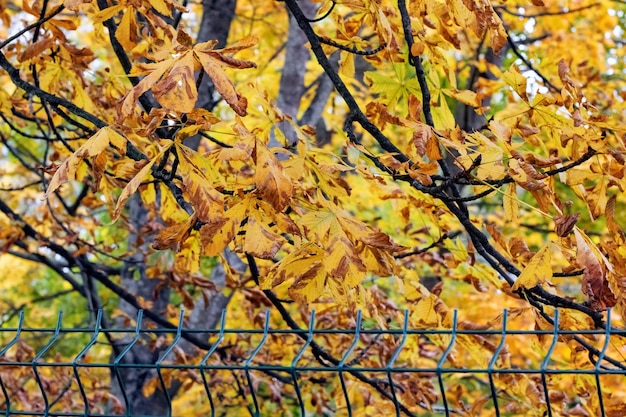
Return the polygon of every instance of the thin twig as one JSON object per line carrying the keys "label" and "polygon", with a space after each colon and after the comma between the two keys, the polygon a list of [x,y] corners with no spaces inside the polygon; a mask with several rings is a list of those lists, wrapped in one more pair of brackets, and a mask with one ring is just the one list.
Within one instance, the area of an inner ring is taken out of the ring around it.
{"label": "thin twig", "polygon": [[510,15],[523,18],[534,18],[546,16],[556,16],[569,14],[576,13],[601,5],[600,1],[588,5],[573,9],[563,9],[556,11],[551,12],[547,11],[535,13],[528,14],[520,13],[513,11],[504,6],[494,6],[494,10],[498,10]]}

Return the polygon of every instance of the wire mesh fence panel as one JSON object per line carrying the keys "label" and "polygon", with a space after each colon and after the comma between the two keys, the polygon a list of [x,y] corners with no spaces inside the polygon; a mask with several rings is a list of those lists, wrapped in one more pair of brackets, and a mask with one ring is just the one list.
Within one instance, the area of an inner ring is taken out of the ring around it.
{"label": "wire mesh fence panel", "polygon": [[[329,329],[312,312],[307,327],[295,329],[277,325],[267,313],[257,329],[228,328],[224,314],[218,329],[186,329],[183,313],[173,328],[156,328],[139,313],[131,327],[103,329],[99,312],[92,327],[64,328],[61,313],[54,328],[28,328],[22,316],[16,326],[0,328],[0,414],[46,416],[132,416],[155,415],[153,404],[161,404],[159,415],[176,416],[302,416],[441,415],[500,416],[523,415],[626,416],[626,370],[624,339],[626,332],[610,326],[611,319],[608,311],[605,329],[569,329],[556,312],[552,324],[529,329],[514,329],[512,315],[504,310],[499,323],[478,327],[458,320],[456,313],[435,329],[410,329],[408,311],[399,322],[391,322],[385,329],[357,314],[352,329]],[[134,353],[139,345],[153,352],[149,361],[138,361]],[[142,392],[132,392],[126,388],[129,378],[141,378]],[[203,340],[202,346],[193,345],[190,340]]]}

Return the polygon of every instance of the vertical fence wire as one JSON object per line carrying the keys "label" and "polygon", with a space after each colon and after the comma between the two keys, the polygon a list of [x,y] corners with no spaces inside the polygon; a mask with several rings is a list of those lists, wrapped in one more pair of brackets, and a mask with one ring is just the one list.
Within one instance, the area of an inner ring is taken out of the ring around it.
{"label": "vertical fence wire", "polygon": [[120,368],[120,364],[128,353],[139,340],[141,336],[141,330],[143,318],[143,311],[139,309],[136,323],[135,336],[132,340],[120,353],[113,361],[113,368],[118,382],[120,386],[125,405],[125,416],[130,417],[132,414],[131,405],[124,382],[124,379],[121,374]]}
{"label": "vertical fence wire", "polygon": [[438,382],[442,398],[443,405],[445,414],[446,417],[450,417],[450,411],[446,394],[446,390],[444,384],[442,374],[443,376],[444,369],[443,365],[446,361],[450,353],[455,345],[457,335],[458,315],[457,310],[454,310],[453,315],[453,320],[451,332],[450,337],[451,335],[450,341],[446,349],[437,364],[436,370]]}
{"label": "vertical fence wire", "polygon": [[49,399],[42,381],[41,376],[39,372],[38,366],[38,362],[45,354],[57,341],[59,337],[62,321],[63,312],[59,312],[56,327],[53,336],[49,342],[37,353],[32,361],[32,369],[38,386],[41,392],[44,405],[44,416],[48,417],[47,416],[50,409]]}
{"label": "vertical fence wire", "polygon": [[226,324],[226,312],[225,309],[222,313],[220,321],[219,333],[216,341],[214,341],[212,346],[203,357],[200,363],[200,372],[203,383],[203,385],[209,401],[211,410],[211,417],[215,417],[216,408],[213,399],[207,378],[206,373],[207,368],[206,363],[218,348],[224,339],[224,336]]}
{"label": "vertical fence wire", "polygon": [[542,362],[541,367],[541,379],[544,396],[547,409],[547,416],[552,417],[552,409],[551,405],[548,385],[546,376],[548,372],[548,366],[557,343],[559,335],[559,310],[557,309],[554,314],[553,325],[552,341],[550,346]]}
{"label": "vertical fence wire", "polygon": [[491,359],[488,365],[488,376],[490,384],[490,388],[491,396],[494,406],[496,417],[500,417],[500,411],[498,403],[497,392],[493,373],[494,367],[505,345],[506,337],[506,330],[508,314],[508,310],[506,308],[503,312],[502,326],[502,330],[500,342],[493,354]]}
{"label": "vertical fence wire", "polygon": [[315,309],[311,313],[309,327],[307,335],[307,339],[296,355],[291,363],[290,370],[290,374],[293,381],[299,407],[302,416],[305,416],[305,406],[301,390],[299,385],[299,381],[297,369],[297,365],[300,360],[313,341],[313,337],[315,324]]}
{"label": "vertical fence wire", "polygon": [[259,403],[254,389],[254,385],[251,377],[250,370],[250,365],[264,345],[267,339],[269,330],[269,321],[270,313],[268,310],[265,315],[265,319],[263,332],[262,339],[250,355],[246,361],[244,369],[248,385],[252,396],[254,408],[254,415],[255,417],[260,415]]}
{"label": "vertical fence wire", "polygon": [[594,368],[595,374],[595,379],[601,415],[605,415],[604,405],[600,379],[600,370],[610,342],[611,316],[611,310],[607,310],[607,315],[605,329],[605,338],[603,346],[601,350],[598,355],[597,361]]}
{"label": "vertical fence wire", "polygon": [[340,379],[341,386],[346,403],[347,411],[349,417],[352,417],[352,409],[349,396],[344,377],[345,365],[347,360],[353,352],[359,340],[361,328],[362,316],[361,310],[357,312],[356,325],[354,335],[352,343],[343,356],[337,367],[338,369],[338,375]]}
{"label": "vertical fence wire", "polygon": [[184,319],[184,311],[185,310],[181,309],[177,328],[175,337],[171,344],[168,347],[162,354],[157,361],[155,365],[156,365],[157,374],[161,385],[161,388],[165,396],[168,410],[167,416],[170,417],[172,416],[172,404],[168,388],[165,382],[162,372],[162,364],[165,359],[172,351],[177,345],[181,338],[182,334]]}
{"label": "vertical fence wire", "polygon": [[404,310],[404,317],[401,338],[399,343],[392,356],[387,364],[386,371],[390,389],[394,404],[395,409],[396,417],[400,417],[400,412],[399,402],[396,394],[395,383],[393,379],[392,373],[392,369],[394,364],[398,358],[406,342],[408,334],[409,312],[408,310]]}
{"label": "vertical fence wire", "polygon": [[78,353],[72,362],[72,366],[74,375],[76,379],[80,394],[84,404],[84,416],[87,417],[90,411],[89,402],[85,389],[80,377],[78,370],[80,366],[79,362],[86,354],[97,341],[100,331],[101,323],[103,314],[103,310],[98,310],[93,334],[90,340],[86,346]]}

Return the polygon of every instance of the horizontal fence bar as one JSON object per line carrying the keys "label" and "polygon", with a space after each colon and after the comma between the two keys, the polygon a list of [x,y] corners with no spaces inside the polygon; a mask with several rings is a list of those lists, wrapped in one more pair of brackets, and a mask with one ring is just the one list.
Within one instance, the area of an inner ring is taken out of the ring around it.
{"label": "horizontal fence bar", "polygon": [[[583,375],[608,374],[626,374],[626,369],[582,369],[578,368],[564,369],[553,369],[549,368],[542,370],[535,368],[478,368],[430,367],[426,368],[406,367],[375,367],[343,366],[300,366],[256,365],[201,365],[179,364],[161,364],[158,368],[165,370],[241,370],[264,371],[278,371],[290,373],[294,371],[299,372],[331,372],[348,371],[371,372],[385,372],[389,371],[393,373],[405,372],[410,373],[434,373],[438,372],[449,373],[494,373],[505,374],[509,373],[528,374],[538,374],[542,373],[555,374],[579,374]],[[33,366],[33,362],[23,362],[1,361],[0,367],[18,366],[44,368],[64,367],[93,368],[113,368],[114,364],[87,364],[68,362],[37,362]],[[130,364],[121,363],[116,366],[122,369],[157,369],[157,365],[144,363]]]}
{"label": "horizontal fence bar", "polygon": [[[502,330],[446,329],[409,329],[405,331],[398,329],[361,329],[358,334],[367,335],[450,335],[454,333],[460,335],[502,335]],[[309,330],[270,329],[266,331],[259,329],[224,329],[223,334],[238,334],[243,333],[251,335],[307,335]],[[565,329],[557,331],[559,336],[572,335],[603,335],[607,333],[604,329],[588,330],[570,330]],[[0,333],[6,333],[18,331],[36,333],[55,333],[56,329],[31,327],[17,328],[0,328]],[[507,330],[505,335],[553,335],[555,331],[549,330]],[[354,335],[356,330],[326,329],[314,329],[314,335]],[[141,328],[137,331],[146,334],[176,334],[177,328]],[[220,329],[184,329],[181,333],[190,335],[201,334],[207,334],[216,335],[220,333]],[[125,333],[135,333],[135,328],[99,328],[99,332],[116,334]],[[94,332],[94,328],[60,328],[59,333],[71,334],[75,333],[82,334]],[[613,336],[626,336],[626,330],[614,329],[609,332]]]}

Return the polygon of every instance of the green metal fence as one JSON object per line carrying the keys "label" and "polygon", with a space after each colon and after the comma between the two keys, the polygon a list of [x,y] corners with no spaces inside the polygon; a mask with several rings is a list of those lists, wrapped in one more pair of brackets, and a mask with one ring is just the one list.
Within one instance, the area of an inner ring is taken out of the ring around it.
{"label": "green metal fence", "polygon": [[[378,415],[495,415],[589,415],[624,416],[626,409],[624,330],[612,329],[609,311],[605,329],[570,330],[560,329],[559,313],[555,312],[553,329],[516,330],[508,327],[508,312],[504,311],[501,329],[471,329],[459,322],[455,313],[449,329],[409,329],[409,313],[393,328],[381,330],[358,314],[353,329],[325,329],[313,312],[307,329],[290,329],[272,324],[268,313],[263,324],[256,329],[228,329],[224,314],[218,329],[186,329],[182,312],[179,322],[171,328],[153,328],[139,311],[134,327],[102,328],[102,311],[90,328],[65,328],[61,313],[54,328],[26,327],[22,314],[16,327],[0,328],[0,414],[46,416],[124,416],[155,415],[145,410],[133,409],[133,398],[139,395],[157,398],[165,404],[165,415],[275,415],[371,415],[375,409]],[[130,391],[128,371],[142,371],[142,392]],[[129,357],[140,345],[154,353],[149,361],[140,362]],[[188,340],[205,340],[206,344],[199,348]]]}

